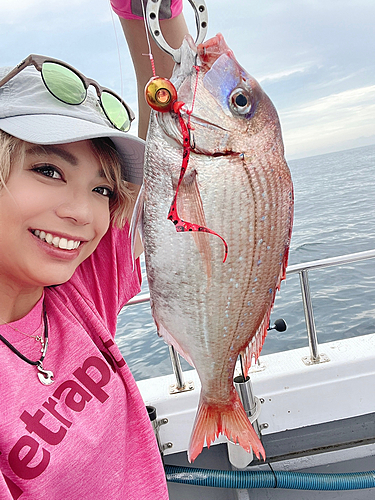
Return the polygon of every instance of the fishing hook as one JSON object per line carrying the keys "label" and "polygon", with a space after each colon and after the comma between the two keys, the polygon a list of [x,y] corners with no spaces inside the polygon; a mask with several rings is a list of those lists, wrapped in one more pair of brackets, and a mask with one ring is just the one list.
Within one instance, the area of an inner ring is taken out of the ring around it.
{"label": "fishing hook", "polygon": [[189,127],[188,131],[189,135],[189,139],[190,147],[193,151],[194,150],[196,146],[194,134]]}
{"label": "fishing hook", "polygon": [[[160,5],[162,0],[148,0],[146,11],[146,19],[149,31],[158,46],[172,57],[176,63],[181,63],[181,49],[174,49],[167,43],[161,32],[159,21],[159,15]],[[203,42],[207,33],[208,25],[208,17],[206,5],[204,0],[188,0],[194,10],[197,32],[195,43],[197,45]]]}

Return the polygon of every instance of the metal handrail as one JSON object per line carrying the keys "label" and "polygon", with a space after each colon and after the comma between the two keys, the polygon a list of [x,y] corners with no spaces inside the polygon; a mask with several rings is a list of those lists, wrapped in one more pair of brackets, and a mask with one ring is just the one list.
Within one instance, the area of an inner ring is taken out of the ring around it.
{"label": "metal handrail", "polygon": [[[340,265],[344,265],[373,258],[375,258],[375,249],[367,251],[359,252],[335,257],[317,260],[288,266],[286,273],[288,275],[298,273],[300,277],[300,283],[308,338],[310,351],[310,358],[304,358],[305,364],[314,364],[328,360],[324,355],[320,355],[318,351],[318,343],[316,331],[308,277],[308,271],[315,270]],[[176,374],[176,365],[180,365],[176,361],[177,354],[171,351],[171,358],[178,385],[183,384],[183,378],[182,371],[177,369]],[[146,293],[131,299],[126,305],[134,305],[150,301],[150,294]]]}
{"label": "metal handrail", "polygon": [[[375,258],[375,249],[372,250],[349,254],[335,257],[312,261],[305,263],[297,264],[288,266],[286,273],[287,275],[297,273],[306,270],[306,271],[339,265],[342,265],[354,262]],[[126,306],[134,305],[147,302],[150,300],[150,293],[143,293],[145,294],[138,295],[129,300]]]}
{"label": "metal handrail", "polygon": [[135,305],[147,302],[151,301],[150,300],[150,295],[149,293],[145,293],[145,294],[135,296],[126,303],[125,306]]}
{"label": "metal handrail", "polygon": [[312,261],[305,263],[297,264],[288,266],[286,273],[287,275],[299,272],[304,270],[308,270],[319,269],[338,265],[342,265],[365,260],[372,258],[375,258],[375,249],[366,251],[344,255],[335,257]]}
{"label": "metal handrail", "polygon": [[308,276],[308,271],[320,269],[340,265],[344,265],[355,262],[362,261],[375,257],[375,249],[367,251],[359,252],[340,256],[312,261],[305,263],[288,266],[286,273],[287,275],[299,273],[301,292],[302,296],[306,327],[310,352],[310,356],[303,359],[304,363],[308,365],[329,361],[328,357],[323,354],[319,354],[317,334],[316,330]]}

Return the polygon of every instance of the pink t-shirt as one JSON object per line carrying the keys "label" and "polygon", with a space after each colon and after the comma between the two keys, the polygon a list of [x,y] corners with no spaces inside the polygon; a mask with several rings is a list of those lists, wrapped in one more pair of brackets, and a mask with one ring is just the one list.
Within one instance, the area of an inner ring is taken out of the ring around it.
{"label": "pink t-shirt", "polygon": [[[140,0],[110,0],[112,8],[117,15],[125,19],[143,19],[143,12],[141,2]],[[182,4],[182,0],[162,0],[160,7],[159,14],[159,19],[168,19],[176,17],[181,14],[183,6]],[[146,12],[146,5],[145,10]]]}
{"label": "pink t-shirt", "polygon": [[[49,346],[43,366],[54,373],[54,383],[48,386],[42,385],[37,377],[37,368],[20,359],[4,344],[0,341],[0,500],[34,500],[41,497],[50,500],[104,500],[156,500],[168,498],[163,466],[146,409],[135,382],[113,339],[116,329],[117,316],[123,305],[140,290],[140,274],[139,263],[133,268],[126,228],[122,231],[110,229],[92,256],[81,264],[69,282],[59,286],[46,289],[44,296],[49,328]],[[31,360],[40,359],[41,344],[6,325],[1,325],[0,331],[16,348]],[[23,332],[38,334],[43,330],[42,314],[43,297],[28,315],[11,325]]]}

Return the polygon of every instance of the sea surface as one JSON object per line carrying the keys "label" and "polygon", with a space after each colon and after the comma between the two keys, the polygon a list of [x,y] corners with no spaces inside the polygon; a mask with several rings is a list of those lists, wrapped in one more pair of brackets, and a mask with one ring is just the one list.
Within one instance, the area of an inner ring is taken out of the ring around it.
{"label": "sea surface", "polygon": [[[289,265],[375,249],[375,145],[295,160],[288,161],[294,183],[295,201],[295,214],[289,261]],[[318,339],[320,343],[367,334],[375,332],[375,258],[363,262],[317,270],[309,272],[309,280]],[[135,378],[139,380],[172,373],[168,347],[158,335],[150,313],[149,303],[126,307],[120,313],[118,323],[117,342]],[[282,283],[271,317],[271,326],[276,318],[283,318],[288,326],[286,332],[269,331],[261,354],[266,354],[303,347],[308,345],[298,274],[292,274]],[[141,293],[148,292],[144,261],[142,261],[143,283]],[[192,368],[182,359],[183,370]]]}

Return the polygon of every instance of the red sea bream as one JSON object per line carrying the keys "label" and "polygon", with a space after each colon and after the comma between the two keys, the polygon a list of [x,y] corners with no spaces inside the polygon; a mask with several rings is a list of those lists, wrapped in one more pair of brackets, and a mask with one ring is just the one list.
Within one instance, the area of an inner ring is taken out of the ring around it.
{"label": "red sea bream", "polygon": [[[202,384],[201,395],[188,452],[189,460],[195,460],[206,442],[208,447],[219,434],[224,434],[248,451],[252,448],[257,456],[265,456],[264,450],[244,411],[233,385],[233,376],[237,357],[242,353],[246,372],[252,361],[258,357],[264,341],[276,292],[285,276],[293,217],[293,190],[291,177],[285,158],[278,115],[272,103],[256,81],[238,63],[220,34],[196,48],[189,36],[181,47],[181,63],[177,64],[171,79],[177,91],[177,105],[169,112],[152,112],[146,147],[144,182],[144,215],[143,224],[146,265],[151,298],[152,313],[160,335],[196,368]],[[179,188],[173,215],[168,219],[177,188]],[[184,156],[186,171],[178,185]],[[225,260],[225,243],[229,251]]]}

